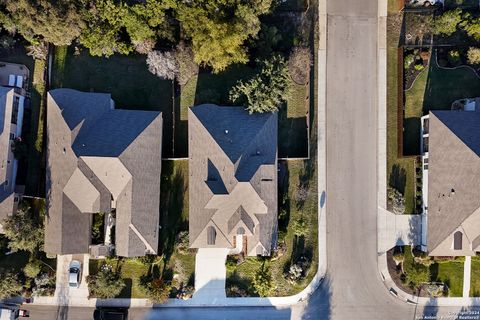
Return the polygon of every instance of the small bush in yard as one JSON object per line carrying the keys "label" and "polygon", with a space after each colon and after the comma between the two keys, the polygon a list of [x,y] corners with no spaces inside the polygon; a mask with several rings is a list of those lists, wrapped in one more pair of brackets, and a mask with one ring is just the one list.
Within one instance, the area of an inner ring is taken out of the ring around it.
{"label": "small bush in yard", "polygon": [[150,282],[146,284],[146,288],[147,294],[150,300],[151,300],[155,303],[164,303],[169,297],[172,286],[170,281],[166,281],[160,278],[156,279],[154,279]]}
{"label": "small bush in yard", "polygon": [[422,284],[428,283],[430,280],[430,272],[429,268],[422,265],[415,265],[406,272],[406,283],[412,287],[416,289],[420,288]]}
{"label": "small bush in yard", "polygon": [[27,263],[23,270],[26,277],[27,276],[29,278],[36,278],[41,271],[41,262],[37,260],[34,260]]}
{"label": "small bush in yard", "polygon": [[403,195],[397,190],[393,188],[388,188],[387,192],[388,200],[389,203],[392,209],[393,213],[398,214],[403,214],[405,211],[405,200]]}
{"label": "small bush in yard", "polygon": [[176,238],[176,246],[177,250],[180,254],[185,255],[189,253],[189,232],[187,231],[180,231]]}
{"label": "small bush in yard", "polygon": [[299,236],[304,236],[306,235],[308,231],[308,227],[306,219],[303,217],[303,213],[298,219],[293,222],[292,229],[295,235],[301,237]]}
{"label": "small bush in yard", "polygon": [[51,276],[48,275],[50,274],[45,273],[36,277],[34,281],[35,285],[32,291],[32,296],[50,296],[54,295],[55,289],[55,275]]}
{"label": "small bush in yard", "polygon": [[263,264],[256,274],[253,280],[253,285],[255,292],[259,294],[260,297],[265,297],[270,295],[273,291],[275,289],[271,272],[269,267],[264,264]]}
{"label": "small bush in yard", "polygon": [[480,48],[478,48],[470,47],[467,54],[469,64],[480,64]]}
{"label": "small bush in yard", "polygon": [[413,62],[414,64],[415,59],[415,55],[411,54],[410,54],[404,57],[404,68],[407,69],[412,65]]}
{"label": "small bush in yard", "polygon": [[113,271],[111,266],[107,264],[104,264],[96,275],[88,275],[87,280],[89,289],[89,293],[90,297],[94,297],[103,299],[114,298],[119,295],[125,286],[124,280],[119,277],[120,276]]}
{"label": "small bush in yard", "polygon": [[454,66],[456,66],[460,64],[461,63],[460,54],[458,50],[452,50],[448,52],[448,54],[447,58],[450,64]]}
{"label": "small bush in yard", "polygon": [[310,68],[312,64],[312,57],[310,51],[308,47],[295,47],[290,54],[288,61],[288,67],[292,78],[296,83],[301,84],[305,84],[308,82],[310,73]]}
{"label": "small bush in yard", "polygon": [[303,272],[302,267],[298,264],[294,264],[290,266],[287,278],[292,282],[295,282],[299,280],[302,276]]}

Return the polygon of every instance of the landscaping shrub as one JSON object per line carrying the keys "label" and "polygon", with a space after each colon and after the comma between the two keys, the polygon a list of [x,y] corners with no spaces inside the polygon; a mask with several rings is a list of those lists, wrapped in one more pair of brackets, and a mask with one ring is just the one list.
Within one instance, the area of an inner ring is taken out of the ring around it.
{"label": "landscaping shrub", "polygon": [[233,285],[226,288],[226,295],[229,297],[246,297],[248,296],[248,292],[245,290],[241,288],[236,285]]}
{"label": "landscaping shrub", "polygon": [[415,64],[414,67],[415,70],[420,71],[421,71],[425,68],[423,64]]}
{"label": "landscaping shrub", "polygon": [[189,253],[189,232],[187,231],[183,231],[179,232],[176,238],[176,248],[179,253],[183,255],[185,255]]}
{"label": "landscaping shrub", "polygon": [[38,276],[36,277],[34,281],[35,284],[31,294],[34,296],[53,296],[55,291],[55,275],[51,276],[48,275],[50,274],[45,273]]}
{"label": "landscaping shrub", "polygon": [[393,188],[389,187],[387,191],[388,201],[392,209],[393,213],[398,214],[403,214],[405,211],[405,200],[403,195],[397,190]]}
{"label": "landscaping shrub", "polygon": [[412,65],[413,62],[414,64],[415,59],[415,55],[411,54],[409,54],[404,57],[404,68],[407,69]]}
{"label": "landscaping shrub", "polygon": [[436,17],[433,24],[432,32],[437,35],[444,35],[449,36],[456,32],[457,28],[462,21],[462,10],[458,8],[457,9],[444,12],[444,13]]}
{"label": "landscaping shrub", "polygon": [[290,54],[288,62],[288,67],[292,78],[296,83],[301,84],[305,84],[309,81],[310,69],[312,62],[312,57],[310,51],[308,47],[294,47]]}
{"label": "landscaping shrub", "polygon": [[255,291],[260,297],[264,297],[268,296],[272,293],[275,288],[274,289],[274,284],[270,268],[264,263],[257,272],[253,280],[253,287]]}
{"label": "landscaping shrub", "polygon": [[449,63],[453,66],[457,66],[460,64],[461,64],[460,54],[458,50],[452,50],[448,52],[447,58]]}
{"label": "landscaping shrub", "polygon": [[38,260],[32,260],[24,267],[23,271],[26,277],[34,279],[35,278],[36,278],[41,271],[41,262]]}
{"label": "landscaping shrub", "polygon": [[146,284],[145,286],[147,293],[147,297],[155,303],[164,303],[169,297],[172,286],[170,281],[166,281],[160,278],[156,279],[154,279]]}
{"label": "landscaping shrub", "polygon": [[289,73],[286,61],[281,55],[274,55],[270,60],[259,61],[260,71],[254,77],[246,82],[240,80],[230,91],[230,100],[234,103],[239,103],[245,106],[249,113],[260,113],[277,111],[281,105],[285,102],[288,96]]}
{"label": "landscaping shrub", "polygon": [[468,62],[471,64],[480,64],[480,48],[470,47],[468,50],[467,54]]}
{"label": "landscaping shrub", "polygon": [[91,234],[92,240],[92,244],[100,244],[104,243],[104,237],[105,217],[105,213],[101,212],[93,214],[93,220]]}
{"label": "landscaping shrub", "polygon": [[303,213],[299,218],[294,221],[292,226],[292,230],[295,235],[300,237],[301,236],[305,236],[307,233],[309,228],[308,227],[307,222],[303,215]]}
{"label": "landscaping shrub", "polygon": [[94,275],[89,275],[87,279],[89,290],[89,297],[94,297],[103,299],[114,298],[119,295],[125,286],[124,280],[120,278],[118,274],[113,271],[111,266],[107,264],[102,265],[98,274]]}
{"label": "landscaping shrub", "polygon": [[430,272],[429,268],[422,265],[414,265],[413,267],[409,269],[406,273],[406,283],[415,289],[419,289],[422,285],[423,284],[428,283],[430,280]]}

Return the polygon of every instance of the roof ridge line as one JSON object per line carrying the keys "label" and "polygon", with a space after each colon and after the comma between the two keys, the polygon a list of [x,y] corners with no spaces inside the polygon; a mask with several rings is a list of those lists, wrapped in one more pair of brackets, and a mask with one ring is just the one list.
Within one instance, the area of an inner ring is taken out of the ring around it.
{"label": "roof ridge line", "polygon": [[130,222],[129,227],[139,238],[144,244],[147,248],[149,250],[153,253],[157,252],[153,248],[146,240],[141,234],[135,226],[131,223]]}

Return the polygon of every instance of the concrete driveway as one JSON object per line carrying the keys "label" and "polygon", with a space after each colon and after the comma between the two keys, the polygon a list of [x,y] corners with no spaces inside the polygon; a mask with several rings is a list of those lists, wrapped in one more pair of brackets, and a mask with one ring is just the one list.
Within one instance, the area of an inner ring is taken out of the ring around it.
{"label": "concrete driveway", "polygon": [[[57,297],[57,300],[64,302],[69,300],[72,298],[88,298],[88,287],[86,279],[89,273],[89,255],[57,255],[56,286],[55,297]],[[68,276],[69,272],[69,265],[72,260],[77,260],[82,264],[81,271],[82,272],[81,277],[80,288],[70,288]]]}
{"label": "concrete driveway", "polygon": [[196,254],[195,265],[195,292],[192,298],[198,301],[203,301],[211,303],[217,299],[225,298],[226,296],[225,290],[226,268],[226,259],[230,249],[212,248],[200,248]]}

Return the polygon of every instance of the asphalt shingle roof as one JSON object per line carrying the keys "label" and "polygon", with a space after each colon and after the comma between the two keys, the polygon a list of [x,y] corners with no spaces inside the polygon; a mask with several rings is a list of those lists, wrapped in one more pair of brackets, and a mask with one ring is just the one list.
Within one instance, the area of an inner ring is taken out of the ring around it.
{"label": "asphalt shingle roof", "polygon": [[[234,229],[237,225],[252,231],[253,235],[247,237],[247,254],[256,256],[258,247],[267,249],[263,254],[270,254],[277,230],[277,129],[278,121],[276,113],[251,115],[241,107],[222,107],[210,104],[192,107],[189,111],[189,203],[190,245],[195,248],[210,247],[233,247]],[[217,240],[214,246],[207,245],[207,229],[210,225],[216,228]]]}
{"label": "asphalt shingle roof", "polygon": [[[45,247],[46,252],[58,254],[88,253],[90,241],[91,208],[109,212],[112,208],[116,208],[116,254],[122,256],[140,256],[152,250],[156,252],[158,244],[161,156],[162,116],[159,112],[115,110],[109,94],[93,93],[85,93],[70,89],[58,89],[48,92],[47,115],[47,191],[48,205],[46,224]],[[81,190],[89,191],[90,197],[78,195],[74,193]],[[78,178],[69,182],[76,171]],[[74,233],[65,230],[76,228]],[[132,227],[139,232],[132,233]],[[82,182],[85,186],[75,186]]]}
{"label": "asphalt shingle roof", "polygon": [[480,189],[478,188],[480,179],[480,159],[479,155],[480,137],[480,111],[450,111],[430,111],[429,123],[428,202],[428,241],[427,246],[431,255],[442,256],[469,255],[473,250],[464,245],[464,250],[455,252],[452,245],[453,233],[459,230],[466,236],[464,243],[472,243],[480,234],[480,218],[475,212],[480,213]]}

